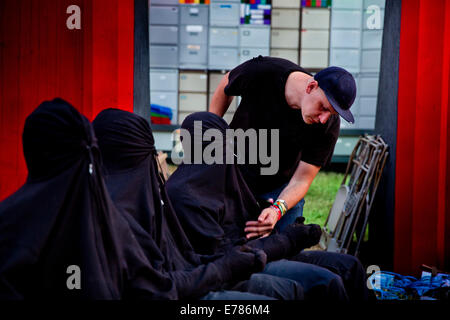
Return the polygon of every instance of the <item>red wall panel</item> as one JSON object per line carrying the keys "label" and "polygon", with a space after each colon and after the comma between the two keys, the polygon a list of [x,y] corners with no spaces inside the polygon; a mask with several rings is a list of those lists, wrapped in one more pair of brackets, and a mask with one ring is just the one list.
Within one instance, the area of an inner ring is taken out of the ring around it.
{"label": "red wall panel", "polygon": [[[401,213],[412,213],[413,205],[412,199],[413,187],[412,179],[413,175],[414,158],[410,155],[414,154],[414,143],[409,134],[414,131],[415,119],[415,112],[408,113],[408,109],[402,106],[414,105],[417,82],[417,51],[415,48],[417,44],[419,0],[411,0],[408,6],[402,5],[399,72],[398,97],[397,155],[396,176],[395,215],[394,242],[395,268],[398,270],[404,270],[410,265],[411,249],[409,242],[411,238],[412,226],[410,215]],[[402,259],[397,259],[401,252]]]}
{"label": "red wall panel", "polygon": [[[128,111],[133,111],[133,65],[134,43],[134,2],[123,0],[60,0],[56,1],[48,0],[33,1],[29,0],[0,0],[0,81],[1,85],[0,98],[0,200],[12,193],[25,181],[27,172],[22,153],[21,135],[25,118],[44,100],[60,97],[70,102],[91,120],[101,110],[108,107],[119,107]],[[81,10],[81,29],[68,30],[66,20],[70,15],[66,11],[69,5],[78,5]]]}
{"label": "red wall panel", "polygon": [[448,124],[449,60],[449,47],[450,35],[449,22],[449,0],[436,1],[410,0],[402,2],[399,74],[397,146],[395,223],[394,243],[394,269],[398,272],[417,275],[421,264],[433,265],[444,270],[446,262],[450,257],[445,255],[446,248],[449,244],[445,242],[445,225],[449,219],[448,208],[449,199],[445,193],[447,187],[448,153],[447,139],[449,132]]}
{"label": "red wall panel", "polygon": [[134,24],[130,22],[130,17],[134,17],[134,7],[129,5],[129,1],[122,0],[118,2],[118,12],[121,12],[118,16],[118,43],[120,44],[118,47],[118,88],[121,88],[117,92],[117,106],[124,106],[125,108],[133,104],[133,93],[134,85],[133,87],[134,69]]}
{"label": "red wall panel", "polygon": [[[93,11],[93,15],[92,19],[93,23],[93,50],[96,54],[93,57],[92,75],[93,83],[92,97],[93,114],[94,118],[98,112],[106,107],[111,107],[117,105],[118,87],[118,14],[117,15],[118,5],[117,1],[99,0],[101,1],[92,1]],[[110,39],[109,35],[114,34],[116,39]]]}
{"label": "red wall panel", "polygon": [[450,270],[450,109],[450,23],[450,0],[446,0],[445,13],[445,34],[447,35],[444,41],[444,49],[443,80],[442,103],[443,107],[441,117],[441,147],[440,170],[442,174],[440,176],[439,215],[438,222],[438,249],[440,253],[439,261],[439,265],[444,266],[444,270]]}

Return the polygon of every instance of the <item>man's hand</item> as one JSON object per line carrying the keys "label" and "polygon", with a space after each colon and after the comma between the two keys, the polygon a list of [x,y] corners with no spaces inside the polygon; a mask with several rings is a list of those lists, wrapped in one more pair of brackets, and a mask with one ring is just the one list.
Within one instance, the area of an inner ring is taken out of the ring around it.
{"label": "man's hand", "polygon": [[259,216],[257,221],[246,221],[246,227],[244,230],[247,234],[247,239],[255,237],[261,237],[268,236],[272,231],[274,227],[278,220],[278,211],[272,207],[268,207],[263,210]]}

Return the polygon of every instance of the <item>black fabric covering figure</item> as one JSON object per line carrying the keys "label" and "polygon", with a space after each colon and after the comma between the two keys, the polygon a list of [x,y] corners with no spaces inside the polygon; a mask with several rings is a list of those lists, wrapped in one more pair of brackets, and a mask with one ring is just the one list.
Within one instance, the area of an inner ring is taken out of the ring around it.
{"label": "black fabric covering figure", "polygon": [[[152,267],[119,211],[115,208],[105,187],[101,173],[100,154],[95,136],[90,122],[68,103],[60,99],[44,102],[27,117],[23,133],[23,149],[28,171],[26,183],[16,192],[0,203],[0,300],[11,299],[177,299],[177,293],[171,279]],[[70,278],[70,266],[79,267],[80,288]]]}
{"label": "black fabric covering figure", "polygon": [[[264,251],[245,247],[244,251],[239,247],[231,246],[229,251],[213,256],[202,256],[195,252],[179,222],[166,192],[164,182],[158,171],[153,135],[149,125],[145,119],[135,114],[117,109],[106,109],[99,113],[93,122],[94,129],[98,138],[105,171],[105,181],[113,201],[122,211],[145,252],[155,268],[168,275],[174,282],[177,288],[179,298],[200,298],[211,291],[226,289],[245,291],[282,299],[303,299],[303,289],[292,281],[264,275],[254,275],[250,278],[250,274],[263,270],[266,259]],[[238,282],[249,277],[250,281]]]}
{"label": "black fabric covering figure", "polygon": [[[184,150],[184,161],[170,177],[166,184],[168,194],[180,221],[188,237],[196,251],[205,254],[210,254],[221,251],[236,243],[246,244],[252,247],[263,249],[267,253],[268,262],[283,259],[317,265],[327,269],[340,276],[346,288],[347,293],[350,299],[365,300],[367,296],[367,289],[365,285],[365,272],[359,260],[353,256],[326,252],[300,252],[303,248],[308,248],[317,243],[320,237],[320,227],[315,225],[303,225],[303,221],[298,219],[296,223],[289,226],[281,233],[273,233],[268,237],[246,241],[244,229],[246,220],[256,220],[262,209],[245,182],[237,164],[220,163],[208,164],[201,160],[195,163],[195,150],[209,154],[213,148],[217,152],[221,152],[224,160],[228,157],[233,157],[233,139],[224,139],[211,142],[212,139],[203,139],[197,135],[203,134],[209,129],[217,130],[226,138],[227,123],[217,115],[207,112],[199,112],[189,115],[183,122],[181,127],[190,137],[186,142],[183,132],[181,136]],[[312,269],[308,276],[317,271]],[[210,150],[205,152],[209,145]]]}
{"label": "black fabric covering figure", "polygon": [[[182,135],[184,151],[183,161],[189,159],[187,163],[183,162],[168,180],[167,184],[167,190],[180,220],[188,237],[196,251],[205,254],[213,254],[227,249],[235,243],[246,243],[243,225],[249,220],[256,220],[262,209],[245,182],[237,166],[233,164],[209,164],[204,161],[194,161],[208,149],[223,153],[216,158],[226,162],[226,153],[233,155],[232,140],[225,139],[228,126],[223,119],[209,112],[198,112],[187,117],[182,124],[182,128],[190,136],[186,142],[186,135]],[[274,261],[291,256],[306,248],[318,243],[321,233],[320,227],[316,225],[305,225],[297,223],[281,233],[250,241],[247,245],[264,249],[268,257],[268,261]],[[203,140],[198,134],[204,135],[210,129],[217,130],[223,139],[211,142],[207,139]]]}

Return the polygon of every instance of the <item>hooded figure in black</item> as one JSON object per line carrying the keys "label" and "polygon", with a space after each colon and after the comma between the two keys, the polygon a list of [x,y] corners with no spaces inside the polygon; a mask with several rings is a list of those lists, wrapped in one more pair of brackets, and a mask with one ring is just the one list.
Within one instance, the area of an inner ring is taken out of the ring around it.
{"label": "hooded figure in black", "polygon": [[106,185],[116,206],[121,209],[154,267],[168,274],[173,279],[178,291],[179,298],[199,298],[211,291],[223,289],[245,291],[257,294],[263,294],[274,298],[299,299],[303,298],[303,289],[293,281],[265,275],[253,275],[249,281],[237,282],[249,278],[251,273],[260,271],[264,268],[266,256],[263,251],[249,248],[245,250],[230,246],[230,251],[213,256],[203,256],[196,253],[181,227],[165,189],[164,182],[158,172],[158,165],[152,132],[148,123],[144,118],[132,113],[116,109],[107,109],[98,114],[93,124],[99,143],[103,158]]}
{"label": "hooded figure in black", "polygon": [[[183,161],[169,179],[166,185],[168,194],[183,227],[196,252],[203,254],[213,254],[227,249],[234,244],[246,242],[243,226],[247,221],[257,219],[261,209],[236,165],[225,163],[227,156],[233,157],[233,141],[226,138],[226,130],[230,128],[223,119],[209,112],[198,112],[187,117],[182,124],[182,140],[184,151]],[[300,221],[279,234],[273,234],[268,237],[250,241],[250,245],[264,249],[268,257],[268,262],[288,257],[297,253],[302,249],[312,246],[318,242],[321,234],[320,227],[316,225],[305,225]],[[202,155],[206,155],[211,154],[213,159],[201,159]],[[215,138],[201,138],[209,135],[219,137]],[[218,161],[210,164],[212,160]]]}
{"label": "hooded figure in black", "polygon": [[152,267],[124,219],[114,206],[105,187],[101,173],[100,154],[95,136],[90,122],[68,103],[60,99],[43,103],[26,118],[23,134],[23,150],[28,169],[27,181],[18,191],[0,203],[0,299],[118,299],[127,298],[176,299],[177,294],[172,280]]}
{"label": "hooded figure in black", "polygon": [[[303,225],[304,217],[299,219],[280,233],[274,232],[268,237],[246,241],[244,229],[246,221],[257,220],[262,209],[245,182],[236,162],[232,159],[234,155],[233,135],[227,136],[228,125],[221,117],[209,112],[200,112],[189,115],[183,122],[181,128],[181,136],[184,152],[183,161],[166,182],[167,191],[180,221],[195,250],[203,254],[210,254],[225,250],[238,241],[252,247],[264,249],[267,255],[268,262],[287,259],[308,264],[311,269],[303,274],[302,278],[313,278],[316,273],[332,282],[344,281],[350,298],[361,299],[366,298],[365,274],[360,262],[354,256],[322,252],[305,251],[299,254],[302,249],[310,247],[318,242],[321,234],[320,226],[314,225]],[[337,280],[322,271],[323,267],[342,277]],[[337,283],[337,296],[346,295]],[[210,155],[216,162],[210,163],[202,157]],[[287,267],[278,265],[278,269]],[[316,268],[309,264],[320,266]]]}

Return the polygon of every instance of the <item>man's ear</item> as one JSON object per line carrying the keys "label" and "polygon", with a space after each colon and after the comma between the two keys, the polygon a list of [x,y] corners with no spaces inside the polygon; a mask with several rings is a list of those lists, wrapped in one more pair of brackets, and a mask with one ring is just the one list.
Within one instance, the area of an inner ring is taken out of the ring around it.
{"label": "man's ear", "polygon": [[310,79],[309,79],[307,84],[306,91],[308,94],[312,92],[311,91],[317,88],[318,88],[318,82],[312,78]]}

